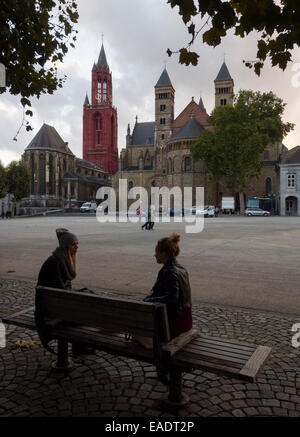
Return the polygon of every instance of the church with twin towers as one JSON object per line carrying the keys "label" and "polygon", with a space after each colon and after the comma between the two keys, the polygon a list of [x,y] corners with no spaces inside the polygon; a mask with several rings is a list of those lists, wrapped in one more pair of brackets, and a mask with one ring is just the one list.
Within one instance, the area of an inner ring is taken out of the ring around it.
{"label": "church with twin towers", "polygon": [[[150,196],[151,187],[166,187],[171,188],[177,186],[183,191],[184,187],[192,187],[192,203],[196,203],[196,187],[204,187],[204,204],[221,206],[223,196],[235,196],[235,205],[239,209],[239,194],[230,192],[223,184],[211,181],[203,161],[194,161],[190,152],[191,145],[204,130],[214,130],[209,121],[209,115],[206,110],[203,100],[195,101],[193,96],[179,115],[175,119],[175,88],[171,80],[171,76],[165,67],[154,86],[153,97],[155,104],[154,122],[142,122],[136,116],[136,121],[133,127],[128,124],[126,140],[126,147],[121,150],[119,161],[119,171],[113,178],[113,186],[117,192],[120,178],[127,179],[129,189],[135,186],[141,186],[145,188]],[[266,184],[276,190],[277,184],[276,163],[281,152],[279,145],[269,147],[267,152],[262,156],[263,166],[259,177],[252,180],[245,189],[245,201],[250,197],[266,195]],[[234,81],[224,60],[214,80],[215,107],[233,104],[234,86]]]}

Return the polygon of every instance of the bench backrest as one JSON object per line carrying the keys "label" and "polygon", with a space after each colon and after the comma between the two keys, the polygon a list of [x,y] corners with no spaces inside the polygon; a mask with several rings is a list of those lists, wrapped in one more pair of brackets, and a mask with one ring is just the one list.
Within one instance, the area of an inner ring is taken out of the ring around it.
{"label": "bench backrest", "polygon": [[128,332],[134,335],[142,336],[150,338],[156,337],[159,342],[166,342],[170,340],[169,328],[166,308],[165,304],[140,302],[121,298],[116,298],[104,297],[88,293],[83,293],[38,286],[36,289],[36,310],[41,317],[53,319],[58,319],[67,322],[98,328],[115,332]]}

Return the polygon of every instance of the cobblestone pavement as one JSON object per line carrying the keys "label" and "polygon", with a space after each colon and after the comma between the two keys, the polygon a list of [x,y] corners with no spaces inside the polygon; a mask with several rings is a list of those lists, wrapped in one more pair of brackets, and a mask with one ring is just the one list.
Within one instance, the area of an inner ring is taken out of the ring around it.
{"label": "cobblestone pavement", "polygon": [[[172,416],[155,407],[155,401],[166,395],[167,389],[158,381],[154,366],[130,359],[112,356],[106,353],[100,352],[75,362],[74,370],[67,376],[52,373],[50,366],[51,355],[42,348],[35,332],[12,326],[6,326],[6,347],[0,350],[0,416],[56,416],[157,417]],[[226,416],[293,416],[300,417],[300,348],[292,348],[292,324],[300,322],[299,318],[288,315],[255,311],[238,308],[221,306],[196,302],[193,306],[194,324],[205,334],[247,341],[272,347],[272,354],[259,376],[256,383],[245,383],[238,380],[222,377],[206,372],[196,371],[192,374],[184,374],[184,391],[190,396],[190,402],[178,415],[187,417]],[[32,306],[34,302],[34,283],[27,280],[0,278],[0,317]],[[30,348],[22,348],[15,345],[17,339],[35,342]],[[140,296],[129,295],[140,300]],[[105,293],[116,293],[111,290]]]}

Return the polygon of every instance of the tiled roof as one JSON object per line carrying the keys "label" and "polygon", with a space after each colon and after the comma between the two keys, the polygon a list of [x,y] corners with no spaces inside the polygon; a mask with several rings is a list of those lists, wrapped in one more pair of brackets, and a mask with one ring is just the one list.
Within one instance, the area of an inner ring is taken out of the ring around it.
{"label": "tiled roof", "polygon": [[204,127],[197,122],[193,116],[190,117],[190,118],[180,130],[174,135],[173,135],[169,141],[181,139],[186,139],[197,138],[199,135],[204,129]]}
{"label": "tiled roof", "polygon": [[155,122],[145,122],[143,123],[136,123],[132,134],[132,145],[154,145],[154,140]]}
{"label": "tiled roof", "polygon": [[98,60],[97,66],[103,66],[109,68],[107,61],[105,52],[103,44],[102,44]]}
{"label": "tiled roof", "polygon": [[166,68],[165,68],[162,73],[158,81],[155,86],[155,88],[158,87],[172,86],[172,84],[171,82],[168,74]]}
{"label": "tiled roof", "polygon": [[215,80],[217,81],[221,81],[232,80],[232,79],[229,72],[227,67],[225,61],[224,61],[218,74]]}
{"label": "tiled roof", "polygon": [[280,164],[300,164],[300,146],[297,146],[295,147],[282,156]]}
{"label": "tiled roof", "polygon": [[26,148],[25,150],[33,149],[37,149],[54,150],[66,153],[73,154],[67,145],[60,136],[54,127],[51,126],[44,123],[43,125],[35,136]]}

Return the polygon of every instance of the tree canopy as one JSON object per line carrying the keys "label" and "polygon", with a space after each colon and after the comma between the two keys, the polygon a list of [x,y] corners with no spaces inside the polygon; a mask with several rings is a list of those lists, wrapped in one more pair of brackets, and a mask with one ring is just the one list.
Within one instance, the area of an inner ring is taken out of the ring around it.
{"label": "tree canopy", "polygon": [[0,160],[0,198],[4,197],[6,193],[6,171]]}
{"label": "tree canopy", "polygon": [[14,194],[15,200],[18,201],[25,197],[27,197],[30,193],[30,173],[28,167],[21,161],[12,161],[8,166],[6,170],[6,174],[7,192],[13,194]]}
{"label": "tree canopy", "polygon": [[227,187],[233,191],[242,191],[247,181],[259,174],[262,164],[261,154],[266,147],[282,140],[285,135],[295,126],[291,123],[284,123],[282,119],[285,103],[272,92],[264,93],[242,90],[235,97],[233,106],[229,105],[216,107],[208,119],[214,128],[213,132],[204,130],[191,147],[191,153],[194,159],[199,159],[203,160],[207,171],[212,179],[219,182],[224,181]]}
{"label": "tree canopy", "polygon": [[[21,104],[25,107],[31,106],[30,97],[34,96],[38,98],[44,93],[52,94],[58,87],[62,87],[66,77],[59,77],[55,63],[58,61],[62,62],[70,46],[74,47],[77,33],[74,26],[78,19],[77,6],[76,2],[72,0],[2,0],[0,12],[0,62],[6,67],[6,86],[0,89],[0,93],[8,91],[13,95],[20,95]],[[33,112],[27,108],[25,115],[31,116]],[[31,130],[30,124],[27,122],[26,130]]]}
{"label": "tree canopy", "polygon": [[[277,66],[284,70],[292,57],[291,51],[296,46],[300,47],[300,15],[299,0],[232,0],[228,1],[220,0],[166,0],[172,7],[179,6],[179,13],[192,39],[187,46],[179,50],[180,55],[179,62],[187,65],[192,64],[197,66],[199,54],[190,50],[192,44],[203,29],[202,39],[204,43],[214,47],[218,46],[229,31],[233,29],[236,36],[243,38],[253,31],[257,31],[259,35],[257,42],[257,59],[253,61],[244,61],[249,68],[254,67],[255,72],[259,75],[265,61],[269,57],[273,66]],[[203,21],[201,29],[196,29],[193,19],[199,15]],[[169,56],[175,53],[168,49]]]}

